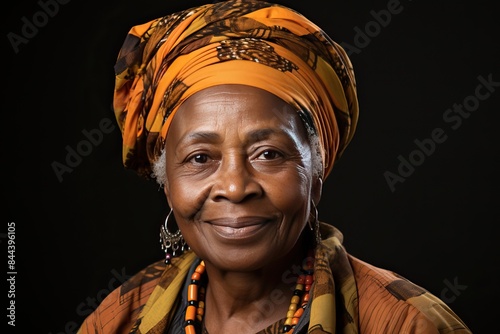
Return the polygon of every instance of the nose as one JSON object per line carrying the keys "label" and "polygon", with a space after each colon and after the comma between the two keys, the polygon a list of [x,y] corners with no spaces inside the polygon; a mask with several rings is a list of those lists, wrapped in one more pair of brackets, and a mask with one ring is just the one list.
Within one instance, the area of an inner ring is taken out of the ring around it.
{"label": "nose", "polygon": [[249,161],[243,156],[233,156],[231,157],[227,157],[221,161],[216,177],[216,180],[212,189],[212,196],[215,201],[225,200],[236,203],[246,201],[252,198],[256,198],[262,195],[263,190],[255,175],[255,171]]}

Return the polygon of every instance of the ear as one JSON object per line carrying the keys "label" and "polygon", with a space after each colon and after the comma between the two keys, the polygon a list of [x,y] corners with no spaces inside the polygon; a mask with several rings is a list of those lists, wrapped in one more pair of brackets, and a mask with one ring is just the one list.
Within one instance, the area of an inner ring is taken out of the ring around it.
{"label": "ear", "polygon": [[322,192],[323,182],[321,177],[315,177],[313,180],[312,188],[311,189],[311,195],[312,199],[316,206],[319,202],[321,198]]}

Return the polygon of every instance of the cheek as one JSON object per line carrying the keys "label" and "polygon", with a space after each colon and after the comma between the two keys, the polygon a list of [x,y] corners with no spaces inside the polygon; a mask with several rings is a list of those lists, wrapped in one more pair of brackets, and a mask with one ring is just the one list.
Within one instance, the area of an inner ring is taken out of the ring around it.
{"label": "cheek", "polygon": [[203,191],[200,191],[200,187],[188,182],[186,183],[179,182],[179,179],[171,184],[171,202],[174,210],[182,219],[191,220],[196,216],[204,202],[206,198]]}
{"label": "cheek", "polygon": [[275,206],[282,211],[286,218],[293,219],[300,219],[307,216],[307,208],[310,200],[311,184],[311,178],[303,168],[299,167],[292,173],[288,173],[282,177],[272,177],[273,183],[268,188],[271,194],[270,197],[274,202]]}
{"label": "cheek", "polygon": [[209,188],[206,182],[197,182],[190,177],[183,176],[172,168],[173,167],[167,168],[167,175],[166,192],[168,192],[167,197],[168,198],[170,207],[174,209],[179,220],[189,220],[193,220],[207,198],[209,192]]}

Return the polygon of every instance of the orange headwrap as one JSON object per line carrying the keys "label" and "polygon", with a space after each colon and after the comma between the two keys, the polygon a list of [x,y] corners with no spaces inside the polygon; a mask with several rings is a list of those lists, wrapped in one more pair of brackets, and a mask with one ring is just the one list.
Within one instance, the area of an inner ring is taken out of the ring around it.
{"label": "orange headwrap", "polygon": [[355,78],[351,63],[345,51],[316,25],[297,12],[284,6],[256,0],[229,0],[193,8],[166,16],[132,28],[126,38],[115,66],[116,78],[114,100],[114,111],[123,136],[123,160],[125,167],[136,170],[139,174],[149,178],[151,174],[151,165],[164,148],[165,138],[171,121],[180,104],[193,94],[207,87],[222,84],[243,84],[263,89],[272,93],[304,113],[312,119],[320,140],[325,178],[330,172],[333,165],[353,136],[358,116],[358,106]]}

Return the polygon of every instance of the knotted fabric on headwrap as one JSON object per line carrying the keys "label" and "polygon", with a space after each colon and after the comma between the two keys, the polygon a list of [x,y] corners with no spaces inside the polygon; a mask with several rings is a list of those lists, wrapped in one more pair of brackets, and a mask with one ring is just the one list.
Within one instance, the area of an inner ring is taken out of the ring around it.
{"label": "knotted fabric on headwrap", "polygon": [[159,156],[164,147],[166,134],[174,114],[182,102],[195,93],[208,87],[223,84],[243,84],[266,90],[282,99],[313,120],[314,126],[320,139],[325,179],[335,162],[352,138],[358,118],[358,106],[355,78],[351,63],[344,50],[317,26],[298,12],[280,5],[254,0],[231,0],[201,6],[182,11],[135,26],[130,30],[119,53],[115,69],[116,77],[114,97],[114,111],[123,136],[123,164],[149,179],[151,175],[151,165]]}

